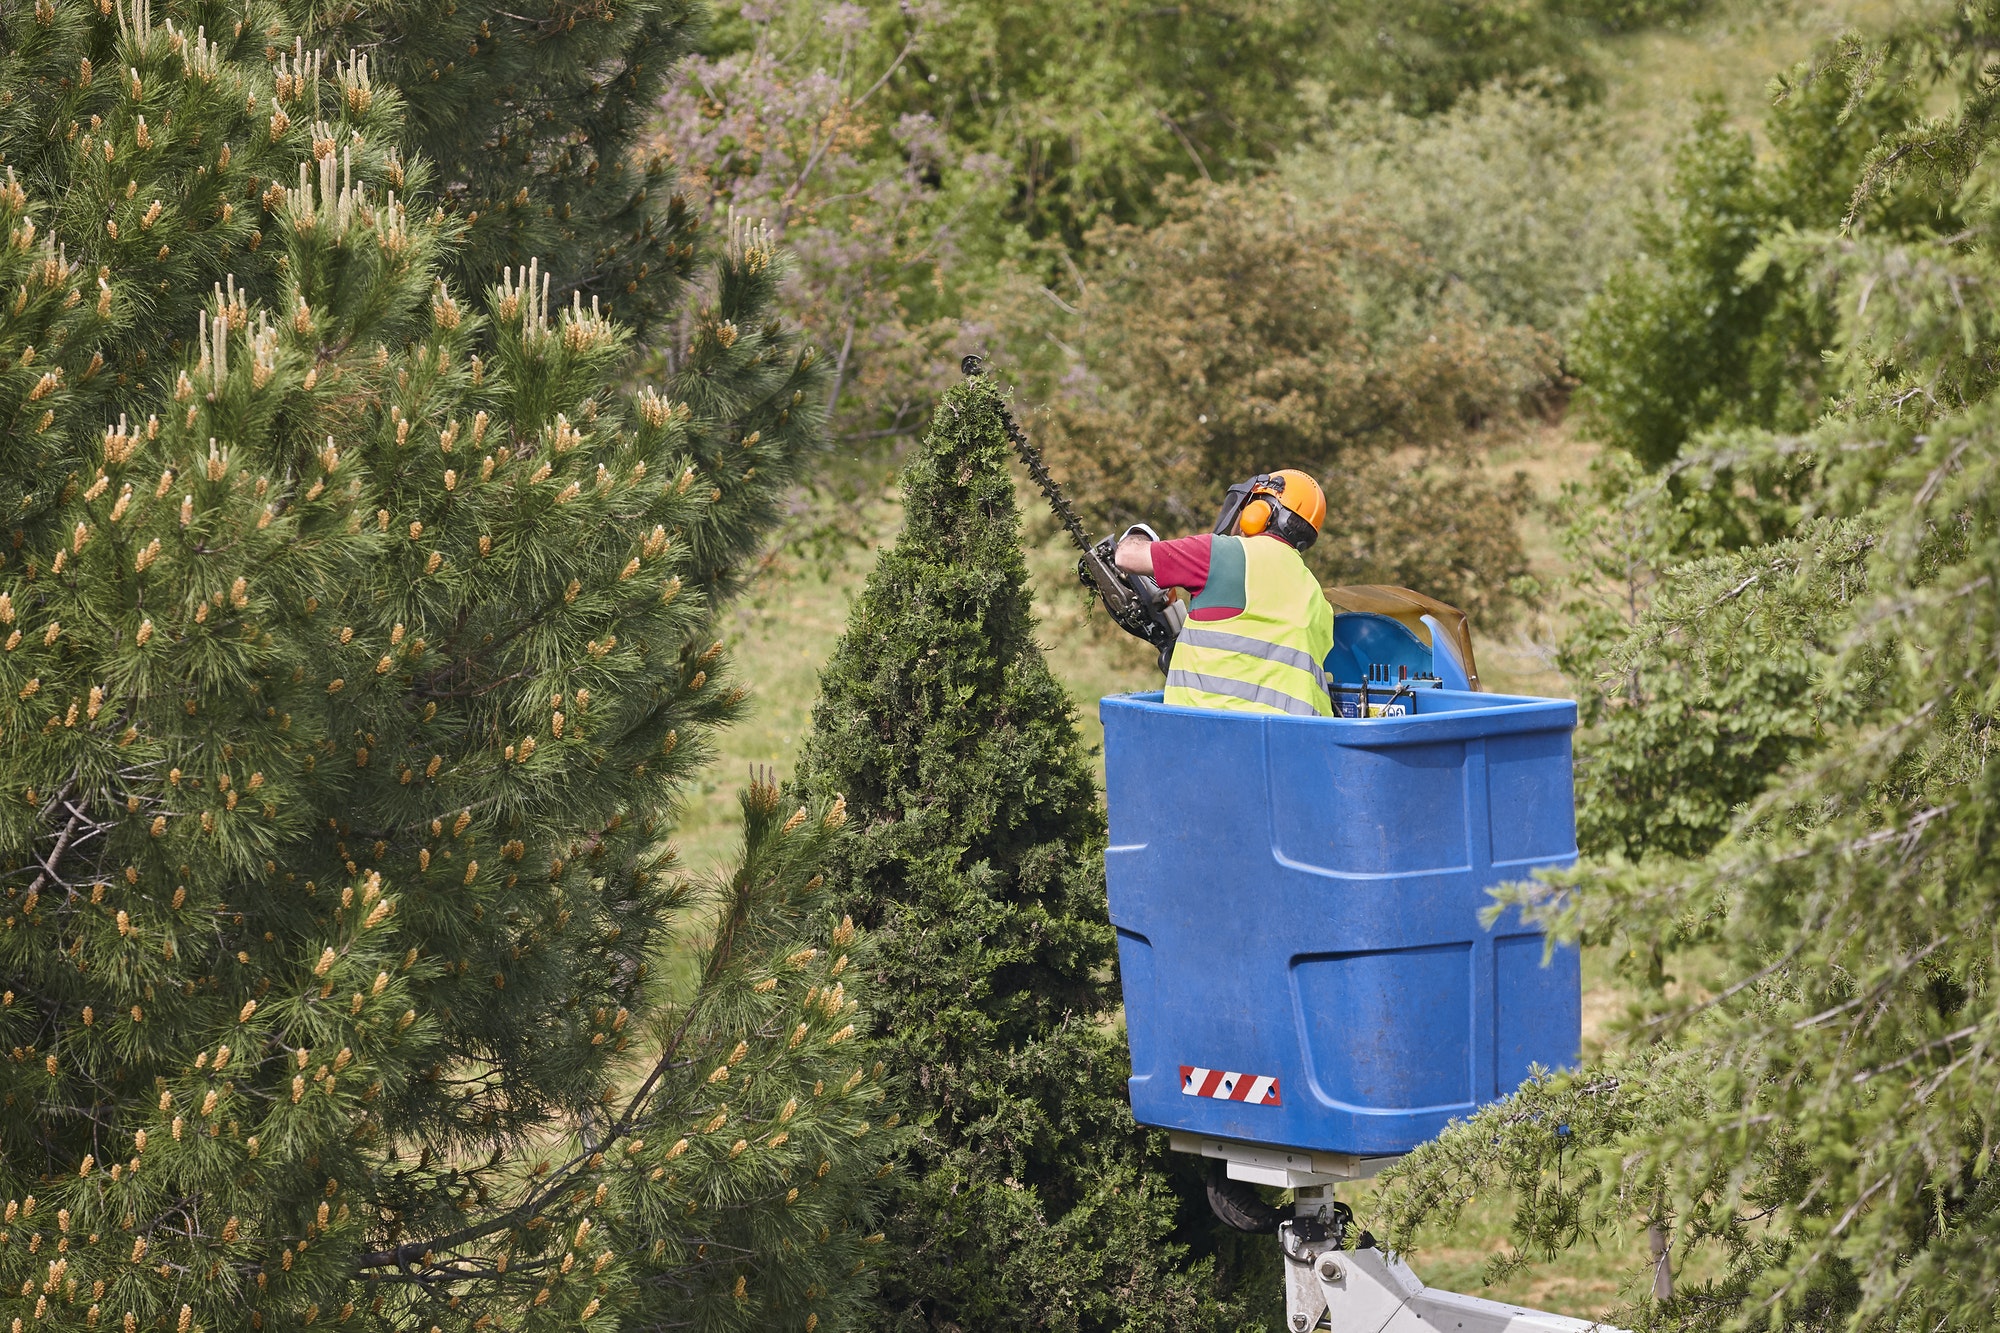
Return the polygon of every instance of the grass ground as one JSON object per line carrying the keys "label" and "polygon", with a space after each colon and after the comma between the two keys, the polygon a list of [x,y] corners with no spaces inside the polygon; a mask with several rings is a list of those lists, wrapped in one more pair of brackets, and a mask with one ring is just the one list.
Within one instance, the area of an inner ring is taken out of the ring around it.
{"label": "grass ground", "polygon": [[[901,517],[893,493],[859,510],[862,542],[832,556],[780,544],[746,595],[724,611],[721,626],[740,680],[754,691],[748,720],[721,736],[719,758],[689,797],[678,835],[686,865],[698,871],[724,863],[738,835],[736,792],[754,767],[788,776],[810,723],[819,670],[834,647],[878,548],[894,538]],[[1847,27],[1878,28],[1900,12],[1896,0],[1717,0],[1710,18],[1684,29],[1623,37],[1607,46],[1608,110],[1621,134],[1664,153],[1703,97],[1720,99],[1739,123],[1754,129],[1761,117],[1771,78]],[[1475,1199],[1450,1226],[1418,1238],[1416,1271],[1434,1285],[1588,1317],[1605,1314],[1642,1290],[1649,1279],[1643,1238],[1637,1230],[1602,1247],[1580,1247],[1487,1288],[1482,1284],[1489,1259],[1506,1249],[1510,1200],[1500,1189]],[[1055,672],[1078,702],[1080,724],[1093,751],[1102,740],[1093,702],[1105,694],[1157,685],[1150,649],[1107,628],[1074,582],[1072,557],[1032,496],[1023,493],[1041,639]],[[1527,472],[1538,499],[1521,520],[1533,572],[1547,582],[1564,572],[1545,510],[1564,482],[1584,475],[1594,451],[1567,423],[1538,426],[1491,456],[1495,470]],[[1495,690],[1565,696],[1571,686],[1554,667],[1553,648],[1562,627],[1547,611],[1528,613],[1503,633],[1478,638],[1482,675]],[[1585,951],[1585,1049],[1601,1047],[1624,1003],[1608,957]],[[1363,1185],[1347,1192],[1360,1205],[1371,1190]]]}
{"label": "grass ground", "polygon": [[1817,47],[1847,31],[1873,32],[1920,8],[1909,0],[1711,0],[1707,17],[1695,23],[1625,35],[1605,43],[1606,110],[1621,140],[1666,148],[1704,100],[1719,101],[1739,125],[1755,130],[1760,123],[1773,77],[1810,58]]}

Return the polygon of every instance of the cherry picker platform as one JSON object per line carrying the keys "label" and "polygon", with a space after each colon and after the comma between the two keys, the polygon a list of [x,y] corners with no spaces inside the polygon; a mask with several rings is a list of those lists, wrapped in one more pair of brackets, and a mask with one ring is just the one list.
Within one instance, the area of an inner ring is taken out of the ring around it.
{"label": "cherry picker platform", "polygon": [[[1401,691],[1391,716],[1311,718],[1166,706],[1155,693],[1103,700],[1109,840],[1105,866],[1132,1052],[1131,1104],[1139,1121],[1214,1142],[1253,1145],[1236,1177],[1289,1187],[1365,1175],[1369,1159],[1402,1154],[1520,1084],[1532,1068],[1572,1065],[1580,1042],[1580,972],[1574,948],[1547,949],[1541,932],[1508,914],[1486,925],[1490,887],[1575,858],[1570,738],[1577,714],[1573,702],[1423,687]],[[1358,701],[1362,681],[1341,690]],[[1271,1150],[1293,1154],[1278,1167]]]}
{"label": "cherry picker platform", "polygon": [[1102,700],[1110,838],[1105,858],[1132,1060],[1131,1105],[1139,1122],[1169,1130],[1171,1147],[1215,1159],[1228,1180],[1294,1191],[1293,1215],[1274,1226],[1287,1261],[1287,1318],[1294,1333],[1320,1325],[1363,1333],[1581,1333],[1590,1323],[1424,1287],[1400,1260],[1346,1234],[1348,1219],[1333,1187],[1367,1177],[1521,1083],[1533,1069],[1571,1066],[1579,1050],[1581,1010],[1579,956],[1508,912],[1488,922],[1491,887],[1576,857],[1571,742],[1577,712],[1572,702],[1447,689],[1432,661],[1372,662],[1368,646],[1401,642],[1374,611],[1339,616],[1334,658],[1358,658],[1335,694],[1341,717],[1311,718],[1166,706],[1156,692]]}
{"label": "cherry picker platform", "polygon": [[[1464,614],[1408,589],[1369,585],[1325,590],[1335,609],[1334,647],[1324,663],[1335,716],[1310,717],[1167,706],[1157,691],[1102,700],[1109,827],[1106,868],[1131,1053],[1130,1104],[1139,1123],[1167,1129],[1172,1148],[1213,1158],[1220,1169],[1209,1198],[1226,1222],[1276,1234],[1285,1257],[1288,1329],[1305,1333],[1325,1323],[1343,1333],[1585,1333],[1591,1322],[1428,1288],[1353,1224],[1334,1187],[1371,1176],[1459,1119],[1512,1092],[1535,1068],[1565,1068],[1577,1059],[1581,1024],[1580,957],[1508,911],[1492,916],[1491,887],[1574,861],[1573,702],[1482,692]],[[1039,454],[1003,408],[1006,435],[1080,553],[1078,576],[1123,630],[1150,643],[1166,672],[1186,615],[1171,591],[1116,566],[1114,537],[1093,541]],[[1285,1217],[1249,1189],[1258,1184],[1292,1191]],[[1214,531],[1227,534],[1249,483],[1233,488]],[[980,357],[964,358],[966,375],[984,373]]]}

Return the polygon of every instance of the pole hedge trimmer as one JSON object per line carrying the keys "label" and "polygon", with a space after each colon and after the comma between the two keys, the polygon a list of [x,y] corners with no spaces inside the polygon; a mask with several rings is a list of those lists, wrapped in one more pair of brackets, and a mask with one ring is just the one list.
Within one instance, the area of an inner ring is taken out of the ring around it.
{"label": "pole hedge trimmer", "polygon": [[[1107,536],[1093,543],[1061,487],[1003,404],[1000,416],[1009,441],[1079,553],[1078,578],[1101,601],[1118,627],[1156,647],[1160,671],[1166,672],[1186,611],[1149,576],[1123,571],[1115,563],[1115,549],[1124,535],[1141,534],[1153,541],[1159,538],[1147,525],[1134,525],[1118,538]],[[978,377],[985,371],[981,357],[965,356],[960,365],[966,377]]]}

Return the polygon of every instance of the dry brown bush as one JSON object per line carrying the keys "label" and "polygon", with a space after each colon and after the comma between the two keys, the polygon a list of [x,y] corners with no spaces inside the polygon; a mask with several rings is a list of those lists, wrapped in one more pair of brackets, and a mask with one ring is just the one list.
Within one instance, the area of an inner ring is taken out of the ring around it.
{"label": "dry brown bush", "polygon": [[1493,619],[1506,611],[1510,580],[1526,568],[1515,522],[1527,500],[1524,483],[1492,481],[1481,457],[1556,375],[1553,348],[1543,335],[1482,316],[1476,301],[1396,231],[1351,206],[1323,212],[1270,185],[1203,185],[1185,189],[1156,228],[1110,226],[1096,232],[1073,337],[1074,363],[1039,417],[1039,431],[1052,464],[1099,523],[1113,527],[1145,520],[1162,529],[1206,531],[1227,485],[1259,471],[1296,466],[1320,479],[1328,492],[1329,520],[1309,559],[1328,582],[1382,581],[1414,586]]}

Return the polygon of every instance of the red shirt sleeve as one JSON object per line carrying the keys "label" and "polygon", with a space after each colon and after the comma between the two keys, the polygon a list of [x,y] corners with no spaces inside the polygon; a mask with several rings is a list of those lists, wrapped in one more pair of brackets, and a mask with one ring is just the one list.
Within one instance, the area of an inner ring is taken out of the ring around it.
{"label": "red shirt sleeve", "polygon": [[1192,595],[1201,592],[1208,580],[1211,558],[1211,534],[1200,534],[1152,543],[1150,549],[1154,567],[1154,580],[1163,588],[1181,587]]}

